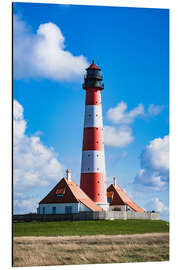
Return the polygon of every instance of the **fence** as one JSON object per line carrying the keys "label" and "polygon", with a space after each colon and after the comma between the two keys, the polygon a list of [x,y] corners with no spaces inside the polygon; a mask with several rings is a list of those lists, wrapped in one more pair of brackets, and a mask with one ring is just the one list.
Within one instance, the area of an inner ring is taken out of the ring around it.
{"label": "fence", "polygon": [[102,212],[82,212],[74,214],[47,214],[43,215],[35,214],[13,215],[13,222],[24,222],[39,221],[43,222],[44,221],[69,221],[88,220],[112,220],[121,219],[125,220],[130,219],[140,219],[159,220],[160,218],[160,213],[158,212],[146,212],[142,213],[130,211],[104,211]]}

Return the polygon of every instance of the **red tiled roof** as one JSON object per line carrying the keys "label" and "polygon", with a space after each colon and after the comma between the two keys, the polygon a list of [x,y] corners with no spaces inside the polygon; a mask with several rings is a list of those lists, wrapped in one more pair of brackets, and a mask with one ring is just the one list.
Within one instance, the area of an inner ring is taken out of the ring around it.
{"label": "red tiled roof", "polygon": [[[98,211],[96,212],[102,211],[102,208],[95,204],[80,188],[73,180],[69,181],[68,182],[66,178],[62,178],[58,183],[48,194],[44,199],[39,202],[39,204],[58,203],[76,203],[80,202],[84,204],[86,206],[93,211]],[[63,194],[62,190],[63,192],[64,190],[64,195],[62,196],[56,196],[59,194]]]}
{"label": "red tiled roof", "polygon": [[87,70],[90,69],[94,69],[101,70],[94,62],[94,60],[93,60],[91,65],[87,68]]}
{"label": "red tiled roof", "polygon": [[110,205],[122,205],[122,204],[130,206],[134,211],[139,212],[144,212],[144,210],[135,204],[136,203],[132,201],[129,197],[118,185],[114,186],[112,183],[108,188],[107,191],[108,193],[113,192],[112,197],[112,203],[111,201]]}
{"label": "red tiled roof", "polygon": [[79,186],[74,183],[76,182],[70,181],[72,182],[71,186],[71,190],[76,198],[82,203],[92,210],[93,211],[102,211],[102,208],[95,204],[95,202],[90,199],[86,194]]}

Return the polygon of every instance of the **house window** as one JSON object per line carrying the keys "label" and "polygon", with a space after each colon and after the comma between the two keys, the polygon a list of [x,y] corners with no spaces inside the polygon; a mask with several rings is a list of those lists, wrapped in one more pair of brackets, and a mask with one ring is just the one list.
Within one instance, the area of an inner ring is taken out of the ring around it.
{"label": "house window", "polygon": [[72,213],[72,206],[66,206],[65,209],[65,213],[68,214]]}
{"label": "house window", "polygon": [[42,211],[43,209],[43,214],[45,214],[45,207],[43,207],[43,208]]}
{"label": "house window", "polygon": [[52,207],[52,214],[56,214],[56,207]]}
{"label": "house window", "polygon": [[62,189],[57,189],[56,192],[56,196],[59,197],[63,197],[65,193],[65,189],[60,188]]}
{"label": "house window", "polygon": [[113,198],[113,194],[114,195],[112,191],[107,191],[107,199],[108,203],[112,203]]}
{"label": "house window", "polygon": [[110,203],[112,202],[112,198],[110,196],[108,199],[107,197],[107,202]]}

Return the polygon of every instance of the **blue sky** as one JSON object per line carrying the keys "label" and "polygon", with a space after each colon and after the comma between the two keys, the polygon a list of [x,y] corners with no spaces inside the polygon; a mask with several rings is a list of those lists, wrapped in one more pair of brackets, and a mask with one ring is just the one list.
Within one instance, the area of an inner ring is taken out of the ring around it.
{"label": "blue sky", "polygon": [[[14,158],[18,162],[14,165],[16,181],[14,185],[15,213],[33,211],[38,201],[62,178],[66,168],[71,168],[74,180],[79,184],[84,112],[85,93],[82,89],[83,77],[83,69],[94,59],[101,68],[103,73],[105,88],[102,94],[105,137],[106,171],[109,185],[113,176],[117,176],[119,185],[126,190],[136,203],[148,210],[161,210],[163,218],[168,219],[169,192],[168,142],[169,126],[169,11],[164,9],[125,8],[115,7],[81,6],[44,4],[14,3],[14,90],[13,95],[15,102],[15,128],[17,132],[17,139],[15,147]],[[25,159],[30,156],[35,161],[30,164]]]}

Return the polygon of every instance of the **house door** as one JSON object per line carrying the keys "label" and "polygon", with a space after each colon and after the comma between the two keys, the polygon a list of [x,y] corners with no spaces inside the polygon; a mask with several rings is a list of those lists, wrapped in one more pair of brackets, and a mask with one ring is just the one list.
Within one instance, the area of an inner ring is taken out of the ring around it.
{"label": "house door", "polygon": [[72,206],[66,206],[65,209],[65,213],[68,214],[72,213]]}

